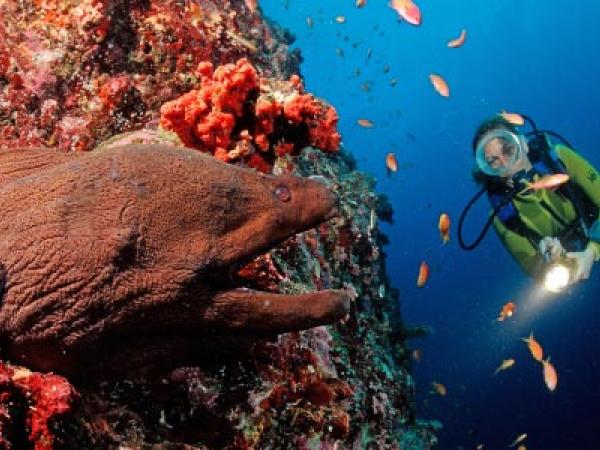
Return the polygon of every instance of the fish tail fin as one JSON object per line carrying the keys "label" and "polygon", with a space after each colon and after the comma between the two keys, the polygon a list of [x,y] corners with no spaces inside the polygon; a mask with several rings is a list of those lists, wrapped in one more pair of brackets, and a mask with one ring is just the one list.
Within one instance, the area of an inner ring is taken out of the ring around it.
{"label": "fish tail fin", "polygon": [[444,233],[442,237],[443,243],[444,245],[448,243],[450,240],[450,238],[449,233],[445,233],[445,235]]}
{"label": "fish tail fin", "polygon": [[534,336],[533,337],[533,332],[531,331],[529,336],[527,337],[522,338],[523,341],[527,343],[528,343],[532,340]]}

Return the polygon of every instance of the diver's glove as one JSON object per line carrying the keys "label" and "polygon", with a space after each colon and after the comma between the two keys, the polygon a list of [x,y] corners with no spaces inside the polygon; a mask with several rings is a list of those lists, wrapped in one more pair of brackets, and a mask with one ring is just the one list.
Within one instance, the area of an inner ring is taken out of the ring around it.
{"label": "diver's glove", "polygon": [[589,278],[592,268],[597,256],[595,249],[589,247],[585,250],[580,252],[570,252],[566,253],[566,257],[570,259],[575,260],[576,264],[576,268],[571,281],[572,283],[576,282],[580,280],[584,280]]}
{"label": "diver's glove", "polygon": [[539,250],[545,259],[548,263],[556,261],[564,256],[566,252],[561,243],[559,239],[555,237],[546,237],[541,239],[539,243]]}

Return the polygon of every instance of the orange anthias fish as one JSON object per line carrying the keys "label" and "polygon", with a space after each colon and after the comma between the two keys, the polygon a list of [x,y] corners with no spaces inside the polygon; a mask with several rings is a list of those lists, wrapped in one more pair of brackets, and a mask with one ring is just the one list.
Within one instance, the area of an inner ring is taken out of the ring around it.
{"label": "orange anthias fish", "polygon": [[551,189],[555,188],[569,181],[570,178],[568,174],[558,173],[560,174],[553,174],[544,176],[540,178],[533,182],[525,180],[520,181],[526,186],[523,190],[519,192],[521,194],[530,190]]}
{"label": "orange anthias fish", "polygon": [[421,21],[421,13],[419,7],[411,0],[392,0],[387,4],[397,12],[399,16],[407,22],[413,25],[420,25]]}
{"label": "orange anthias fish", "polygon": [[436,393],[441,396],[445,396],[447,395],[447,391],[446,387],[443,384],[435,382],[432,382],[432,386],[435,392]]}
{"label": "orange anthias fish", "polygon": [[547,387],[550,391],[554,391],[557,386],[557,373],[555,368],[550,362],[549,356],[546,360],[542,360],[544,381]]}
{"label": "orange anthias fish", "polygon": [[534,359],[539,362],[542,362],[543,358],[543,350],[541,346],[535,339],[533,336],[533,332],[531,332],[529,337],[522,339],[527,345]]}
{"label": "orange anthias fish", "polygon": [[395,172],[394,173],[398,171],[398,165],[396,157],[394,153],[392,152],[391,152],[386,155],[386,168],[387,166],[388,176],[389,176],[391,172]]}
{"label": "orange anthias fish", "polygon": [[419,273],[417,281],[417,287],[421,288],[422,287],[426,284],[427,280],[428,279],[430,270],[428,264],[424,261],[422,261],[420,266]]}
{"label": "orange anthias fish", "polygon": [[519,450],[527,450],[527,447],[524,445],[518,445],[520,446],[516,449]]}
{"label": "orange anthias fish", "polygon": [[509,358],[502,361],[498,368],[494,371],[493,375],[495,375],[501,371],[502,371],[506,370],[510,368],[515,364],[515,360],[513,358]]}
{"label": "orange anthias fish", "polygon": [[502,111],[499,115],[511,124],[517,126],[522,126],[524,123],[524,119],[520,114],[516,113],[512,113],[504,111]]}
{"label": "orange anthias fish", "polygon": [[503,305],[503,306],[501,310],[497,319],[497,321],[504,321],[507,317],[511,317],[514,313],[516,309],[516,304],[513,302],[508,302]]}
{"label": "orange anthias fish", "polygon": [[356,0],[356,2],[355,4],[357,8],[361,8],[365,6],[367,2],[366,0]]}
{"label": "orange anthias fish", "polygon": [[362,118],[364,119],[358,119],[357,121],[358,125],[359,125],[365,128],[371,128],[375,125],[374,124],[371,120]]}
{"label": "orange anthias fish", "polygon": [[439,220],[438,227],[443,244],[445,244],[450,240],[449,231],[451,222],[449,217],[446,213],[442,213],[439,218]]}
{"label": "orange anthias fish", "polygon": [[452,48],[457,48],[463,45],[465,41],[467,32],[464,28],[461,32],[459,37],[455,39],[453,39],[447,42],[447,47]]}
{"label": "orange anthias fish", "polygon": [[434,88],[438,93],[440,95],[444,97],[449,97],[450,93],[449,87],[445,80],[440,76],[436,74],[429,74],[429,78]]}
{"label": "orange anthias fish", "polygon": [[513,441],[513,443],[509,445],[509,447],[513,447],[522,442],[527,438],[527,433],[524,433],[520,435]]}

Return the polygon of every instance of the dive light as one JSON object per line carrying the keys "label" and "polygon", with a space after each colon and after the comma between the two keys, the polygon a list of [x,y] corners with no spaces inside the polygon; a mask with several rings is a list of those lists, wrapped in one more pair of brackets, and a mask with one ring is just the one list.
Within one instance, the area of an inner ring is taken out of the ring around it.
{"label": "dive light", "polygon": [[545,289],[551,292],[556,293],[563,291],[569,284],[571,279],[571,269],[565,264],[561,262],[557,262],[559,263],[554,263],[549,266],[545,274],[544,281],[544,285]]}
{"label": "dive light", "polygon": [[566,258],[566,252],[561,246],[561,254],[559,258],[552,261],[550,247],[545,251],[543,255],[548,265],[544,277],[544,288],[549,291],[555,293],[561,292],[572,282],[574,271],[576,268],[576,263],[574,260]]}

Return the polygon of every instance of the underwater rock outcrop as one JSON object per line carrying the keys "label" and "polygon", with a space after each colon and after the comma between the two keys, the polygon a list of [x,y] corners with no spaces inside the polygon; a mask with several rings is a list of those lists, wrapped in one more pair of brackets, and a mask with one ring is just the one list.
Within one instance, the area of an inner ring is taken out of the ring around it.
{"label": "underwater rock outcrop", "polygon": [[258,9],[241,1],[217,0],[168,0],[162,1],[136,0],[25,0],[0,2],[0,88],[3,92],[0,107],[0,138],[4,144],[12,146],[49,146],[72,150],[89,150],[115,134],[137,129],[145,125],[158,122],[161,105],[192,89],[199,81],[198,64],[204,60],[216,65],[234,62],[244,57],[261,71],[262,76],[286,79],[298,71],[299,53],[287,51],[291,36],[264,21]]}
{"label": "underwater rock outcrop", "polygon": [[[10,377],[2,382],[0,404],[1,448],[112,449],[164,449],[365,448],[415,450],[432,448],[436,425],[416,420],[412,400],[415,391],[396,292],[385,275],[384,236],[378,231],[377,218],[391,220],[390,204],[374,193],[374,179],[357,171],[350,155],[338,150],[337,113],[329,104],[304,92],[298,75],[299,53],[288,51],[289,35],[263,19],[255,1],[228,1],[27,0],[0,3],[0,142],[3,157],[16,148],[26,148],[18,157],[30,162],[11,172],[24,200],[48,209],[52,200],[67,199],[37,176],[36,198],[27,198],[27,167],[47,177],[71,174],[77,195],[57,210],[64,212],[83,204],[91,211],[113,211],[110,201],[135,190],[144,195],[145,183],[134,183],[136,169],[152,190],[173,185],[172,172],[191,182],[194,165],[211,156],[191,153],[196,149],[228,162],[209,162],[212,180],[235,172],[242,194],[250,178],[268,184],[276,204],[294,201],[294,190],[278,189],[273,178],[234,166],[252,167],[291,180],[313,177],[319,180],[297,182],[333,191],[339,200],[338,216],[322,223],[329,213],[299,227],[266,219],[238,240],[225,271],[205,271],[205,294],[243,286],[292,300],[290,317],[284,307],[249,333],[228,331],[202,346],[176,341],[136,362],[135,358],[109,361],[118,353],[136,355],[135,345],[107,323],[89,336],[111,336],[113,347],[90,347],[71,361],[38,348],[39,353],[62,364],[45,366],[43,357],[32,365],[78,376],[68,380],[52,375],[32,374],[65,383],[60,407],[43,414],[44,438],[36,441],[27,424],[39,398],[51,398],[54,383],[41,384],[41,394],[31,395],[32,387],[15,386],[13,366],[6,365]],[[154,254],[137,253],[137,230],[119,229],[98,215],[98,221],[68,222],[73,226],[52,231],[59,241],[67,233],[101,232],[105,238],[78,247],[73,241],[60,261],[65,265],[32,282],[41,292],[74,268],[70,255],[88,253],[76,270],[93,270],[96,259],[112,262],[113,273]],[[0,256],[0,276],[9,288],[2,294],[3,333],[15,324],[9,340],[1,343],[1,358],[15,357],[10,348],[35,321],[59,313],[50,301],[20,312],[6,296],[11,290],[9,268]],[[151,314],[138,313],[128,324],[135,325],[145,349],[161,341],[143,331],[166,325],[158,334],[161,339],[176,335],[178,319],[191,317],[185,301],[181,310],[165,316],[166,324],[150,323]],[[185,200],[174,191],[158,216],[145,216],[138,224],[155,221],[166,213],[181,230],[193,223],[198,199]],[[221,203],[199,204],[202,212],[214,211],[215,223],[247,223],[248,204],[238,211],[224,189]],[[119,188],[102,197],[102,184],[85,183],[85,169],[113,161]],[[100,302],[72,312],[75,328],[94,329],[92,317],[110,317],[115,310]],[[298,299],[333,302],[332,315],[312,322],[310,310],[294,309]],[[223,86],[245,72],[246,95],[215,95],[215,86]],[[208,108],[179,109],[194,115],[175,115],[184,98],[194,103],[210,92]],[[189,361],[189,365],[137,375],[134,366],[169,367],[172,360]],[[105,371],[128,375],[98,384],[79,381]],[[343,315],[349,290],[354,298],[345,321],[331,326],[315,326]],[[31,258],[20,269],[31,268],[62,253],[50,250],[41,259]],[[194,236],[192,232],[174,254],[192,254]],[[5,199],[10,212],[25,214],[24,202]],[[166,224],[153,242],[173,243]],[[217,242],[213,256],[215,262],[232,248]],[[11,245],[25,254],[33,235]],[[35,334],[51,330],[54,320],[30,330]],[[56,337],[76,340],[86,333],[61,334],[60,327]],[[27,154],[44,154],[33,169]],[[157,161],[143,156],[149,148],[158,149]],[[180,162],[175,166],[164,161],[165,151]],[[0,237],[1,247],[12,230],[12,223]],[[31,224],[47,225],[31,211]],[[251,291],[233,290],[252,302]],[[283,240],[292,233],[315,225],[312,229]],[[89,292],[91,298],[102,293],[102,286]],[[239,313],[225,316],[244,322]],[[98,188],[99,195],[88,198],[88,193]],[[110,270],[96,274],[110,279]],[[137,293],[143,296],[146,284],[142,283]],[[122,209],[125,220],[132,209]],[[28,222],[17,220],[24,231]],[[66,283],[64,293],[76,286]]]}

